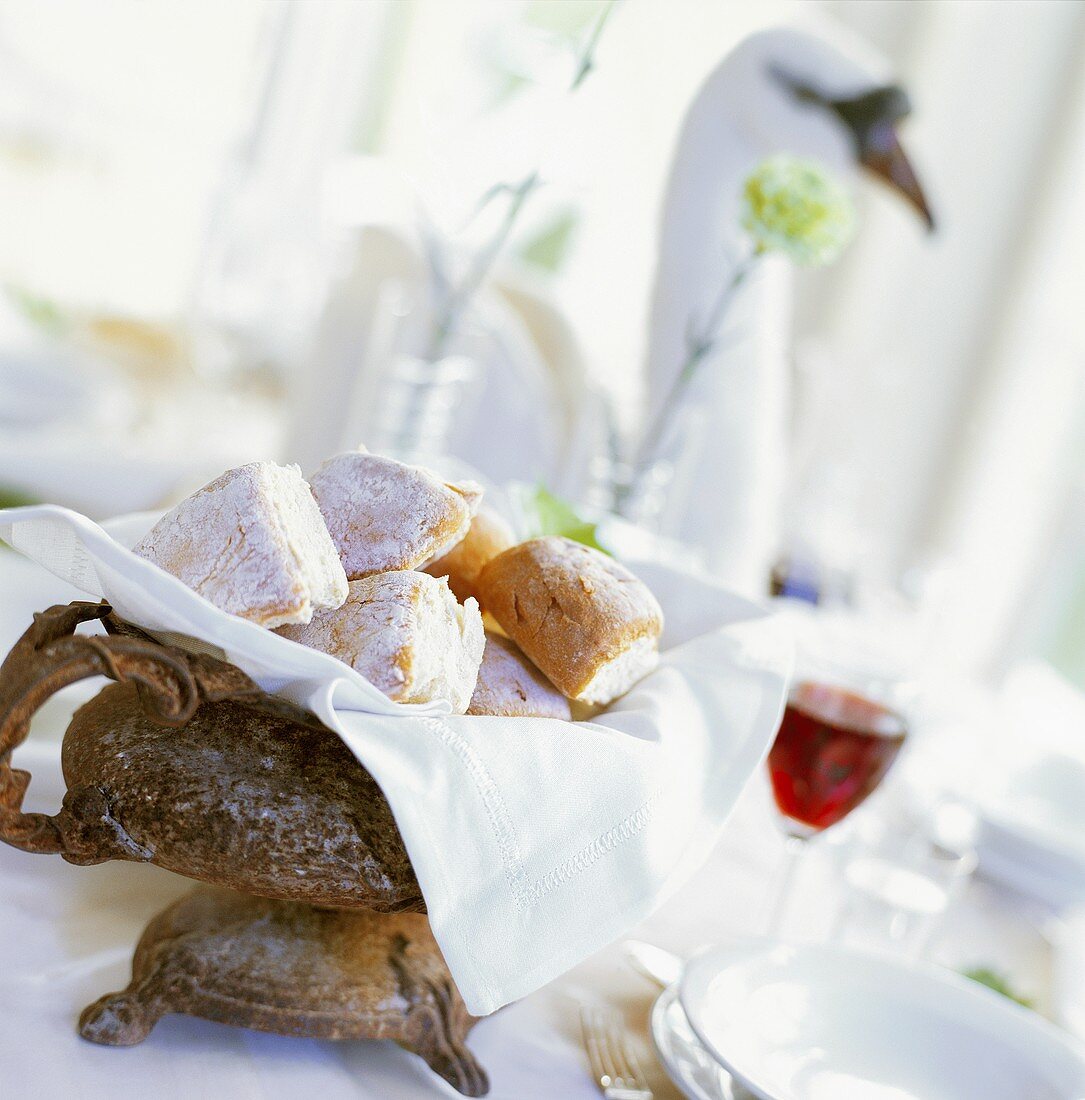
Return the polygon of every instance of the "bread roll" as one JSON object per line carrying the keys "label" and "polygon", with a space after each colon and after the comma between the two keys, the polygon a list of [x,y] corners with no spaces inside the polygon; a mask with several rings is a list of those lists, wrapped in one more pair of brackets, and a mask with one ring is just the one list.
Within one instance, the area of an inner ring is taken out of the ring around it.
{"label": "bread roll", "polygon": [[424,571],[436,577],[446,576],[453,592],[461,602],[472,597],[478,599],[477,580],[484,565],[495,556],[515,544],[515,538],[511,528],[497,512],[483,505],[472,520],[466,536],[444,555],[424,566]]}
{"label": "bread roll", "polygon": [[312,490],[339,553],[349,581],[385,571],[413,569],[442,554],[464,538],[481,499],[482,489],[474,483],[454,484],[445,482],[429,470],[361,451],[342,454],[328,460],[311,478]]}
{"label": "bread roll", "polygon": [[604,705],[621,695],[656,665],[663,620],[660,607],[645,585],[617,562],[599,552],[565,538],[547,537],[528,541],[503,552],[484,566],[478,581],[480,598],[505,632],[568,699]]}
{"label": "bread roll", "polygon": [[270,462],[256,462],[228,471],[168,511],[133,551],[158,565],[223,610],[267,627],[309,622],[315,609],[339,607],[347,597],[347,578],[322,516],[297,466],[282,467]]}
{"label": "bread roll", "polygon": [[473,693],[483,653],[484,636],[480,612],[474,599],[460,606],[445,582],[416,571],[386,572],[350,582],[348,599],[340,609],[317,613],[309,625],[284,627],[278,632],[292,640],[330,654],[344,661],[396,702],[423,703],[441,699],[448,700],[454,713],[465,713]]}
{"label": "bread roll", "polygon": [[482,611],[483,623],[487,635],[494,635],[503,637],[507,636],[497,621],[490,613],[483,609]]}
{"label": "bread roll", "polygon": [[473,715],[512,717],[550,717],[568,721],[571,717],[570,704],[527,659],[511,641],[500,636],[487,633],[485,648],[476,686],[467,713]]}

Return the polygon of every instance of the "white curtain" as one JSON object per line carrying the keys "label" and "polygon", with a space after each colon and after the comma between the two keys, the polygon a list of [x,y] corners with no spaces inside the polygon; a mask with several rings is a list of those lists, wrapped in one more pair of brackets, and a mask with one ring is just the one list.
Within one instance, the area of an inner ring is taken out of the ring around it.
{"label": "white curtain", "polygon": [[[950,584],[941,590],[944,657],[980,671],[1038,643],[1057,622],[1058,589],[1073,586],[1075,569],[1065,517],[1083,515],[1078,505],[1085,348],[1085,7],[1075,3],[1022,1],[838,2],[823,5],[889,55],[915,100],[916,115],[905,131],[940,220],[936,239],[923,239],[906,211],[884,195],[867,195],[863,233],[845,262],[805,293],[800,328],[814,329],[854,381],[855,397],[841,412],[855,423],[838,427],[853,439],[852,462],[864,471],[863,513],[898,569],[918,563],[946,563]],[[1047,568],[1054,540],[1065,549],[1057,576]],[[1038,600],[1052,606],[1047,617],[1034,614]]]}

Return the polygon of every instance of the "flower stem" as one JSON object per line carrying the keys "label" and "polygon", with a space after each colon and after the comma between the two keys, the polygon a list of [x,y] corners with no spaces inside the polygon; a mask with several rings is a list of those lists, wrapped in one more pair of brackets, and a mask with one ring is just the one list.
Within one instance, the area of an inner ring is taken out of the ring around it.
{"label": "flower stem", "polygon": [[[525,202],[540,184],[538,171],[534,171],[520,183],[514,186],[502,185],[487,192],[487,199],[496,191],[508,190],[511,197],[504,219],[487,245],[478,252],[463,279],[449,293],[438,317],[434,324],[426,357],[432,362],[438,359],[459,321],[460,315],[481,287],[509,238]],[[574,78],[568,89],[569,93],[575,92],[594,68],[595,51],[616,0],[609,0],[593,28],[578,62]]]}
{"label": "flower stem", "polygon": [[615,487],[615,504],[620,508],[632,494],[647,471],[657,459],[660,446],[687,389],[705,358],[717,347],[723,322],[734,294],[750,274],[760,253],[756,250],[740,262],[713,302],[700,335],[688,334],[686,356],[671,386],[637,449],[628,483]]}
{"label": "flower stem", "polygon": [[432,362],[439,358],[448,339],[458,323],[461,311],[469,303],[485,280],[508,239],[524,204],[529,196],[541,184],[537,172],[533,172],[519,184],[511,188],[511,196],[504,218],[488,244],[476,254],[470,267],[461,282],[450,292],[434,325],[426,359]]}
{"label": "flower stem", "polygon": [[613,9],[616,0],[609,0],[591,33],[579,62],[570,90],[575,91],[594,68],[594,56],[597,45],[607,21]]}

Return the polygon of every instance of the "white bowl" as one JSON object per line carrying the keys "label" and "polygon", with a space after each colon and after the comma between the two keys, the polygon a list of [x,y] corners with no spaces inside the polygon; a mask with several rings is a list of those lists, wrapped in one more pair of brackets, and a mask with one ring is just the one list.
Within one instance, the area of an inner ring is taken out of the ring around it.
{"label": "white bowl", "polygon": [[710,949],[687,964],[680,987],[681,1003],[693,1029],[707,1049],[756,1096],[771,1100],[1070,1100],[1085,1096],[1085,1055],[1070,1038],[1033,1013],[957,974],[836,947],[783,945],[764,942]]}

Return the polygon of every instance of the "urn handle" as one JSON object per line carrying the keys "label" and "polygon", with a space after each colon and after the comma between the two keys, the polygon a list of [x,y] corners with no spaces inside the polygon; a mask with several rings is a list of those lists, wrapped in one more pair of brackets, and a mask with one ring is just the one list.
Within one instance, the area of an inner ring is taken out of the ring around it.
{"label": "urn handle", "polygon": [[143,705],[155,720],[167,726],[182,726],[191,717],[200,701],[199,685],[182,653],[143,637],[79,635],[74,632],[81,623],[105,619],[112,610],[107,603],[73,602],[35,614],[33,624],[18,641],[0,667],[0,840],[28,852],[61,854],[75,862],[97,862],[110,858],[140,858],[138,853],[126,850],[124,834],[110,818],[103,794],[97,807],[93,791],[74,792],[56,816],[22,812],[22,804],[31,776],[11,766],[11,754],[27,738],[33,713],[52,695],[68,685],[97,674],[119,682],[136,681]]}

